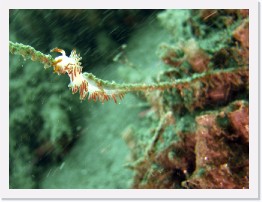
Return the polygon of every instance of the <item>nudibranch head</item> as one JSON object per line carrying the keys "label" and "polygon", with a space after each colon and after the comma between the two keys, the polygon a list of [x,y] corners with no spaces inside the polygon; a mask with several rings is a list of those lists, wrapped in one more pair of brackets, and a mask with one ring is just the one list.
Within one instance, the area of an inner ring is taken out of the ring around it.
{"label": "nudibranch head", "polygon": [[55,48],[50,51],[52,52],[58,52],[62,54],[54,59],[53,63],[54,71],[55,73],[62,74],[68,73],[72,71],[82,72],[82,69],[80,61],[82,58],[78,55],[76,53],[75,48],[71,53],[69,57],[68,57],[63,49]]}

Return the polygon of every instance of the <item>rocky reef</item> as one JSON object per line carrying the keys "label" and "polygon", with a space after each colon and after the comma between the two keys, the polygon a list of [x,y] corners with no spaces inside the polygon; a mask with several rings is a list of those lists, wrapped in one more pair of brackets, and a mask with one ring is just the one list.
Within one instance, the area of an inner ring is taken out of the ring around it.
{"label": "rocky reef", "polygon": [[[167,66],[167,70],[160,75],[159,80],[174,80],[182,78],[192,77],[196,73],[209,72],[210,74],[201,79],[184,84],[168,92],[155,92],[144,97],[150,104],[151,115],[146,114],[144,119],[156,123],[147,130],[130,130],[124,133],[128,144],[137,146],[131,148],[133,162],[127,165],[136,172],[134,179],[133,188],[191,188],[218,189],[235,188],[240,189],[249,187],[249,107],[248,103],[249,87],[248,58],[249,45],[248,10],[197,10],[191,11],[185,10],[181,11],[167,10],[157,15],[164,27],[173,35],[174,43],[160,44],[158,52],[159,56]],[[213,73],[219,69],[231,70],[224,73]]]}

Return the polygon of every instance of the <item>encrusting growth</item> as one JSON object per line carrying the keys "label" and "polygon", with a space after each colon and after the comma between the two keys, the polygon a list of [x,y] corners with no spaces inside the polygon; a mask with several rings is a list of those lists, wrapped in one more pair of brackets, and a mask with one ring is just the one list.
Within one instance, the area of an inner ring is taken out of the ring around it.
{"label": "encrusting growth", "polygon": [[76,49],[72,51],[69,57],[66,54],[64,50],[57,48],[52,49],[51,52],[58,52],[63,54],[55,58],[50,55],[46,55],[34,49],[33,47],[19,43],[14,43],[10,41],[9,44],[9,49],[10,53],[20,55],[25,59],[29,59],[43,63],[45,68],[53,66],[55,74],[66,74],[69,76],[70,80],[68,87],[71,88],[73,95],[79,91],[80,95],[80,100],[91,99],[95,101],[98,100],[102,102],[113,99],[116,104],[118,98],[121,100],[127,92],[139,91],[143,92],[157,90],[164,90],[176,88],[182,93],[182,89],[192,88],[195,90],[192,86],[197,83],[201,82],[205,85],[207,85],[205,81],[209,81],[211,88],[215,87],[211,85],[220,85],[221,81],[227,81],[231,86],[236,87],[245,85],[248,80],[248,68],[244,67],[221,70],[217,70],[194,74],[193,76],[185,79],[177,79],[176,81],[168,82],[162,82],[154,84],[117,84],[114,82],[109,82],[96,78],[93,74],[84,72],[82,73],[81,59],[80,55],[76,53]]}

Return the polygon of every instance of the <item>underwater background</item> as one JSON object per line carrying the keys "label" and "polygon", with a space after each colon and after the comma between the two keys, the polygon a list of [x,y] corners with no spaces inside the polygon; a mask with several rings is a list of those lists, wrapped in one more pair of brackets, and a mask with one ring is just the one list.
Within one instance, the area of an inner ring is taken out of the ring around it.
{"label": "underwater background", "polygon": [[92,73],[101,79],[127,84],[139,83],[146,84],[184,80],[188,81],[167,90],[149,90],[142,92],[128,93],[116,104],[111,100],[105,103],[84,100],[80,102],[78,94],[73,95],[68,87],[69,80],[67,76],[54,74],[51,69],[44,69],[42,64],[10,53],[9,81],[9,185],[11,189],[62,189],[66,188],[79,189],[166,188],[212,188],[249,188],[249,14],[248,10],[100,10],[28,10],[10,10],[10,41],[32,46],[37,50],[55,57],[60,55],[49,51],[56,47],[64,49],[68,55],[75,48],[82,58],[83,71]]}

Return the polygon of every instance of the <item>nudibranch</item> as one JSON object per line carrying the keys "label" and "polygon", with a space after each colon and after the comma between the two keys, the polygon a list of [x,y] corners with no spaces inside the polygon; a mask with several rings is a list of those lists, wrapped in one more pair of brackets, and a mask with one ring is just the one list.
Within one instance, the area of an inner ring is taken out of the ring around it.
{"label": "nudibranch", "polygon": [[53,52],[58,52],[62,54],[54,59],[53,64],[55,74],[56,72],[58,75],[63,74],[68,74],[70,81],[68,87],[71,88],[73,95],[79,91],[80,95],[80,100],[84,100],[87,96],[89,100],[92,99],[95,101],[98,100],[102,102],[110,100],[112,98],[116,104],[118,98],[122,99],[124,96],[124,92],[115,88],[114,83],[105,83],[103,84],[100,80],[95,78],[92,74],[86,73],[82,73],[82,68],[80,60],[82,59],[79,54],[77,54],[75,48],[71,53],[69,57],[68,57],[63,49],[55,48],[50,51]]}

